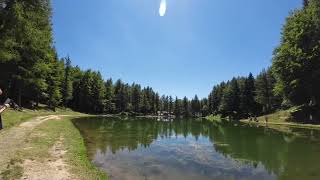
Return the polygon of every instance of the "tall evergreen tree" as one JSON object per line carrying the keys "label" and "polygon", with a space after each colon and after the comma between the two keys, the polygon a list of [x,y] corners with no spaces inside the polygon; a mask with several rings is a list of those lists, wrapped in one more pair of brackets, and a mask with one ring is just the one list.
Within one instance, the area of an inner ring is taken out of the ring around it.
{"label": "tall evergreen tree", "polygon": [[205,98],[200,101],[201,110],[200,111],[202,116],[206,116],[209,115],[210,111],[209,113],[209,103],[207,98]]}
{"label": "tall evergreen tree", "polygon": [[277,79],[277,84],[275,89],[277,93],[281,93],[285,98],[290,100],[293,104],[298,105],[304,104],[317,105],[320,100],[320,83],[320,60],[319,62],[320,54],[320,0],[309,0],[306,7],[296,11],[289,17],[287,19],[286,23],[283,28],[281,43],[279,47],[275,50],[272,69]]}
{"label": "tall evergreen tree", "polygon": [[190,115],[189,106],[189,102],[187,97],[184,97],[183,100],[182,104],[183,108],[183,112],[182,113],[184,117],[189,117]]}
{"label": "tall evergreen tree", "polygon": [[169,106],[168,104],[169,109],[168,107],[169,110],[168,110],[170,113],[173,112],[174,108],[174,104],[172,96],[169,96]]}
{"label": "tall evergreen tree", "polygon": [[256,114],[257,110],[257,105],[255,99],[254,100],[255,94],[255,80],[251,72],[248,77],[245,79],[242,93],[241,94],[240,110],[243,117],[246,118],[251,115],[251,116]]}
{"label": "tall evergreen tree", "polygon": [[256,94],[255,98],[256,102],[260,104],[262,107],[262,113],[269,113],[276,109],[280,107],[281,101],[281,97],[278,96],[274,94],[273,90],[275,87],[276,80],[272,74],[270,69],[267,70],[263,69],[262,71],[257,77],[255,82],[256,86]]}
{"label": "tall evergreen tree", "polygon": [[193,116],[195,116],[200,113],[201,107],[200,108],[200,103],[199,99],[197,95],[194,95],[196,96],[192,99],[191,104],[191,109]]}
{"label": "tall evergreen tree", "polygon": [[179,117],[181,114],[181,102],[178,98],[178,97],[175,98],[174,107],[174,113],[176,117]]}
{"label": "tall evergreen tree", "polygon": [[104,112],[105,102],[105,87],[104,82],[100,73],[101,72],[93,72],[92,75],[92,83],[91,87],[92,95],[90,98],[91,103],[92,101],[92,107],[90,108],[93,113],[100,113]]}
{"label": "tall evergreen tree", "polygon": [[48,83],[48,103],[49,107],[55,111],[55,109],[61,102],[62,97],[60,87],[61,87],[61,83],[63,79],[63,76],[60,76],[63,74],[64,70],[64,65],[63,61],[59,61],[57,55],[56,56],[50,64],[51,65],[50,70],[47,81]]}
{"label": "tall evergreen tree", "polygon": [[133,110],[135,112],[140,112],[141,110],[140,111],[141,97],[141,86],[136,84],[133,84],[132,87],[132,97],[131,95]]}
{"label": "tall evergreen tree", "polygon": [[63,105],[66,107],[70,105],[70,101],[71,101],[73,97],[72,96],[73,89],[72,82],[72,68],[71,61],[69,57],[68,57],[63,60],[64,61],[65,61],[64,78],[63,84],[62,87],[62,97]]}
{"label": "tall evergreen tree", "polygon": [[105,106],[104,111],[107,113],[114,113],[115,110],[114,97],[113,83],[112,79],[108,79],[105,83]]}
{"label": "tall evergreen tree", "polygon": [[234,119],[238,117],[240,112],[240,91],[237,80],[236,78],[233,78],[228,84],[226,88],[224,89],[223,94],[219,108],[219,110],[223,116],[229,116]]}
{"label": "tall evergreen tree", "polygon": [[2,79],[3,83],[10,89],[10,94],[18,100],[20,105],[23,96],[27,100],[33,100],[38,101],[47,98],[45,95],[53,90],[48,89],[48,83],[46,79],[50,72],[50,63],[54,63],[53,45],[53,40],[51,22],[51,12],[50,1],[44,0],[17,0],[13,1],[2,1],[2,5],[0,13],[0,62],[0,66],[7,69],[0,69],[6,75],[2,76],[9,79]]}
{"label": "tall evergreen tree", "polygon": [[71,101],[71,108],[72,108],[76,110],[80,110],[80,91],[82,91],[81,86],[80,88],[82,78],[84,74],[84,73],[77,65],[76,67],[72,67],[71,72],[72,70],[72,90],[73,88],[72,97],[73,97]]}

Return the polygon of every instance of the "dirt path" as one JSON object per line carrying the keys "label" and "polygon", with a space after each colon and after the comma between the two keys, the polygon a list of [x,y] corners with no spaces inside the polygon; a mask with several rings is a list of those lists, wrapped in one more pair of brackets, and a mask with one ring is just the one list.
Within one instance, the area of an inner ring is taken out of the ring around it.
{"label": "dirt path", "polygon": [[50,156],[50,158],[46,159],[45,160],[41,162],[33,160],[25,160],[22,166],[24,170],[23,175],[21,179],[35,180],[39,180],[48,179],[49,176],[51,180],[67,180],[78,179],[73,175],[68,172],[68,167],[63,158],[64,154],[67,152],[63,147],[63,141],[64,141],[63,137],[60,137],[60,138],[50,150],[49,152]]}
{"label": "dirt path", "polygon": [[[49,153],[51,157],[47,160],[43,162],[39,162],[30,160],[25,160],[22,162],[23,174],[22,179],[38,180],[43,179],[47,179],[49,178],[55,180],[76,179],[67,172],[66,164],[63,159],[63,156],[66,152],[63,147],[63,138],[61,137],[50,150]],[[10,164],[11,159],[20,149],[26,148],[27,140],[30,135],[37,126],[46,121],[51,120],[59,120],[62,115],[50,115],[48,116],[38,117],[29,121],[7,130],[0,132],[0,172],[3,172],[8,164]]]}

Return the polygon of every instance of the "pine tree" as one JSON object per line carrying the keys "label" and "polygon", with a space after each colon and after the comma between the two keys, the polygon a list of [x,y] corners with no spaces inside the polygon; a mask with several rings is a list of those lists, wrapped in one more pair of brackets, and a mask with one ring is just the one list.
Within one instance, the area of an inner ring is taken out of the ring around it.
{"label": "pine tree", "polygon": [[161,102],[160,97],[158,93],[156,93],[155,96],[155,111],[160,111],[161,109]]}
{"label": "pine tree", "polygon": [[182,112],[184,117],[189,117],[190,115],[189,106],[189,102],[187,97],[184,97],[183,100],[182,104],[183,108],[183,112]]}
{"label": "pine tree", "polygon": [[174,107],[174,113],[176,117],[180,117],[181,113],[181,102],[178,98],[178,97],[175,98]]}
{"label": "pine tree", "polygon": [[205,117],[205,116],[209,115],[210,111],[209,110],[209,102],[207,98],[205,98],[200,101],[201,110],[200,111],[202,116]]}
{"label": "pine tree", "polygon": [[141,86],[136,84],[133,84],[132,87],[132,94],[131,98],[134,113],[135,112],[139,112],[141,111],[140,107],[141,101]]}
{"label": "pine tree", "polygon": [[71,61],[69,57],[66,58],[62,60],[65,61],[64,78],[64,80],[62,84],[62,97],[63,105],[66,107],[70,105],[70,101],[71,101],[73,97],[72,96],[73,89],[72,82],[72,68]]}
{"label": "pine tree", "polygon": [[262,113],[264,114],[269,113],[280,107],[281,101],[281,97],[278,96],[274,94],[273,90],[275,86],[276,81],[269,68],[267,71],[264,68],[261,73],[257,76],[255,83],[256,85],[256,95],[255,99],[257,103],[259,103],[262,107]]}
{"label": "pine tree", "polygon": [[80,109],[80,93],[82,90],[80,86],[81,85],[81,81],[84,75],[84,73],[77,65],[76,67],[72,67],[71,71],[72,71],[72,89],[73,89],[72,96],[73,97],[70,103],[71,103],[71,105],[70,107],[74,109],[79,111]]}
{"label": "pine tree", "polygon": [[246,118],[249,116],[255,115],[257,110],[257,105],[255,99],[254,100],[255,94],[255,80],[251,72],[247,78],[245,78],[242,94],[241,92],[241,95],[240,110],[243,117]]}
{"label": "pine tree", "polygon": [[93,112],[93,105],[92,98],[91,98],[93,93],[92,90],[93,79],[92,76],[92,72],[91,70],[87,70],[82,77],[80,81],[79,88],[79,92],[78,96],[79,98],[77,106],[80,111],[89,113]]}
{"label": "pine tree", "polygon": [[[48,104],[51,109],[55,111],[55,108],[60,104],[62,99],[61,90],[61,83],[63,79],[64,65],[65,64],[61,61],[59,61],[57,55],[56,56],[52,62],[49,64],[51,65],[49,75],[47,80],[48,84]],[[56,54],[55,51],[54,54]]]}
{"label": "pine tree", "polygon": [[168,104],[169,109],[168,107],[169,110],[168,110],[170,113],[173,112],[174,108],[174,104],[172,96],[169,96],[169,106]]}
{"label": "pine tree", "polygon": [[112,79],[108,79],[105,83],[105,106],[104,111],[107,113],[114,113],[115,110],[114,97],[113,83]]}
{"label": "pine tree", "polygon": [[124,89],[124,85],[123,83],[120,79],[116,81],[114,89],[115,97],[115,103],[116,109],[118,113],[125,111],[125,101],[124,103],[125,98]]}
{"label": "pine tree", "polygon": [[226,88],[224,89],[223,94],[219,108],[219,110],[224,117],[227,116],[229,116],[234,119],[238,117],[240,108],[240,91],[237,80],[236,78],[233,78],[228,84]]}
{"label": "pine tree", "polygon": [[191,109],[193,116],[197,116],[198,113],[200,113],[201,107],[200,108],[200,103],[199,99],[197,95],[194,95],[196,96],[192,99],[191,104]]}
{"label": "pine tree", "polygon": [[104,111],[105,103],[105,87],[104,82],[101,76],[100,72],[93,72],[92,75],[92,82],[91,89],[92,93],[90,99],[91,103],[92,101],[91,108],[93,113],[101,113]]}

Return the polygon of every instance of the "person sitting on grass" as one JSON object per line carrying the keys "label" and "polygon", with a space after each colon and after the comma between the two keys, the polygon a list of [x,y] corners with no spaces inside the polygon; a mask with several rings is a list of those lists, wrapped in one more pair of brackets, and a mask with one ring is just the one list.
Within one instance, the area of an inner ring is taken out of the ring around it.
{"label": "person sitting on grass", "polygon": [[[1,115],[6,109],[10,107],[10,104],[11,100],[9,99],[7,99],[3,105],[0,105],[0,130],[4,129],[3,128],[2,119]],[[0,97],[3,93],[1,89],[0,88]]]}

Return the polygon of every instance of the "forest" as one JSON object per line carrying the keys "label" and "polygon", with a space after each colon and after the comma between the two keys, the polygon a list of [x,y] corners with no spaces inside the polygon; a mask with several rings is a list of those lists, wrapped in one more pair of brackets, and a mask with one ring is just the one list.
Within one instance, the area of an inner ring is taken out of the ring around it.
{"label": "forest", "polygon": [[246,118],[271,113],[281,109],[285,109],[295,106],[299,106],[301,110],[297,116],[311,120],[319,117],[320,87],[320,0],[303,0],[303,8],[294,10],[287,18],[282,30],[280,43],[273,53],[272,64],[256,76],[250,73],[245,77],[237,77],[214,86],[207,98],[199,99],[196,94],[191,100],[186,97],[180,98],[160,94],[150,87],[143,87],[137,83],[129,84],[120,80],[104,79],[99,71],[90,70],[84,70],[77,66],[73,65],[69,57],[60,58],[54,44],[52,25],[52,9],[50,0],[0,0],[0,87],[6,93],[2,100],[7,97],[13,98],[18,104],[25,107],[34,108],[41,104],[46,104],[53,110],[57,107],[66,107],[77,111],[95,114],[115,114],[125,112],[140,115],[152,115],[159,111],[173,112],[177,116],[206,116],[210,114],[220,115],[234,119]]}

